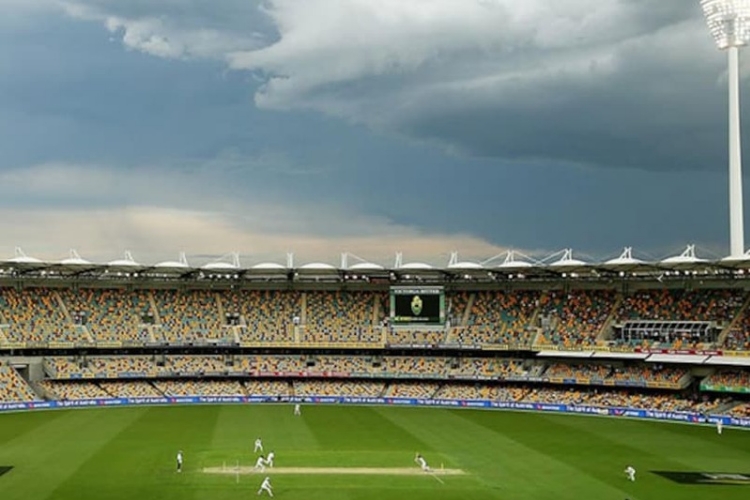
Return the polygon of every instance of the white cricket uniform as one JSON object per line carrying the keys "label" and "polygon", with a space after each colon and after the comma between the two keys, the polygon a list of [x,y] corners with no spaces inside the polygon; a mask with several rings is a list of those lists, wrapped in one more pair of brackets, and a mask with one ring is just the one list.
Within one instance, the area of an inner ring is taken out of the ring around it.
{"label": "white cricket uniform", "polygon": [[177,462],[177,472],[181,472],[182,471],[183,459],[183,455],[181,451],[180,450],[177,454],[176,460]]}
{"label": "white cricket uniform", "polygon": [[255,470],[260,470],[261,472],[265,471],[265,461],[263,456],[259,456],[257,460],[255,466]]}
{"label": "white cricket uniform", "polygon": [[717,432],[720,436],[722,434],[723,426],[723,422],[720,420],[718,420],[716,425],[717,431]]}
{"label": "white cricket uniform", "polygon": [[632,466],[628,466],[625,470],[626,475],[628,476],[628,480],[633,481],[635,481],[635,477],[636,471]]}
{"label": "white cricket uniform", "polygon": [[294,415],[297,416],[301,415],[301,408],[300,404],[295,404],[294,409]]}
{"label": "white cricket uniform", "polygon": [[429,471],[430,469],[426,461],[421,455],[417,455],[416,459],[415,460],[424,472],[425,471]]}
{"label": "white cricket uniform", "polygon": [[255,440],[254,447],[254,452],[258,452],[258,451],[262,452],[263,450],[262,440],[259,438]]}
{"label": "white cricket uniform", "polygon": [[264,491],[268,493],[270,497],[273,497],[272,487],[271,486],[269,477],[266,477],[263,481],[257,493],[259,496]]}
{"label": "white cricket uniform", "polygon": [[275,456],[274,452],[270,452],[267,457],[265,463],[267,465],[272,468],[274,465],[273,463]]}

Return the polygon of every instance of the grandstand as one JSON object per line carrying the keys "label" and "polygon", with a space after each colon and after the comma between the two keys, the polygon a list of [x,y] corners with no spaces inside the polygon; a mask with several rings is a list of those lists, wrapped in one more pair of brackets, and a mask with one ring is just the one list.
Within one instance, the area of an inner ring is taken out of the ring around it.
{"label": "grandstand", "polygon": [[96,286],[68,286],[64,279],[53,284],[36,280],[33,286],[0,287],[0,359],[15,363],[0,365],[0,402],[167,398],[212,397],[253,398],[276,401],[292,398],[349,397],[432,400],[476,400],[531,405],[543,403],[710,413],[747,417],[750,371],[745,368],[750,327],[749,292],[733,283],[711,282],[704,287],[666,286],[656,279],[617,287],[600,280],[566,283],[550,277],[512,286],[468,281],[454,288],[444,276],[430,281],[445,291],[445,322],[425,324],[396,324],[387,287],[381,282],[291,284],[286,281],[251,284],[176,285],[154,279],[136,286],[97,281]]}
{"label": "grandstand", "polygon": [[381,294],[366,291],[352,292],[337,291],[329,293],[305,293],[305,311],[300,330],[300,339],[302,343],[312,344],[363,343],[382,343],[383,332],[381,326],[385,311],[379,309],[382,303]]}
{"label": "grandstand", "polygon": [[540,294],[534,291],[522,291],[507,293],[496,291],[482,291],[472,294],[464,292],[456,294],[456,303],[462,305],[457,308],[458,319],[449,343],[473,345],[516,345],[528,348],[533,342],[536,332],[533,326],[539,307]]}
{"label": "grandstand", "polygon": [[244,344],[291,344],[298,339],[296,322],[300,321],[303,316],[302,309],[302,294],[294,291],[286,292],[275,290],[239,290],[224,292],[221,297],[224,311],[227,316],[237,318],[237,336],[239,341]]}
{"label": "grandstand", "polygon": [[68,310],[73,322],[82,333],[96,343],[103,345],[139,344],[155,342],[151,329],[154,315],[149,299],[150,295],[148,291],[128,291],[123,289],[89,288],[75,289],[63,288],[58,290],[62,306]]}

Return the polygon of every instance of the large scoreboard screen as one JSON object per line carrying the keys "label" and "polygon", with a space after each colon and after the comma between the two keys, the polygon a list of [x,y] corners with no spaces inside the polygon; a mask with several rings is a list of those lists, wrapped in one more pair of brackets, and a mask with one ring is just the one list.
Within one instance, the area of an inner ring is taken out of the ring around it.
{"label": "large scoreboard screen", "polygon": [[403,287],[392,287],[390,291],[390,319],[392,324],[445,324],[445,297],[443,287],[413,287],[405,286]]}

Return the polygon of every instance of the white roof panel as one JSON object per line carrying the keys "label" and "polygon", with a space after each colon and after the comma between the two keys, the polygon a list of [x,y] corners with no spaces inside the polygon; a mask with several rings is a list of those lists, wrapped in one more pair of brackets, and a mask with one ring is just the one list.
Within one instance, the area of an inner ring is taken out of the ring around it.
{"label": "white roof panel", "polygon": [[306,264],[300,267],[301,270],[336,270],[335,266],[329,264],[317,262]]}
{"label": "white roof panel", "polygon": [[69,258],[61,260],[59,264],[66,266],[83,266],[92,265],[91,262],[86,260],[79,257],[80,258]]}
{"label": "white roof panel", "polygon": [[706,365],[714,365],[737,366],[750,366],[750,357],[724,356],[712,356],[703,363]]}
{"label": "white roof panel", "polygon": [[542,351],[537,354],[537,356],[542,357],[557,357],[580,358],[589,358],[594,355],[594,351],[561,351],[553,350],[551,351]]}
{"label": "white roof panel", "polygon": [[230,263],[224,262],[215,262],[209,263],[201,267],[201,269],[219,271],[223,270],[228,271],[233,271],[238,269],[238,267]]}
{"label": "white roof panel", "polygon": [[483,265],[473,262],[464,261],[466,262],[457,262],[448,266],[449,269],[457,269],[461,270],[462,269],[469,270],[484,269]]}
{"label": "white roof panel", "polygon": [[616,352],[598,351],[594,353],[594,358],[622,359],[627,359],[644,360],[650,355],[646,353]]}
{"label": "white roof panel", "polygon": [[42,260],[24,255],[22,256],[17,256],[7,260],[6,262],[18,264],[43,264],[44,262]]}
{"label": "white roof panel", "polygon": [[686,249],[681,254],[666,258],[661,261],[661,264],[676,268],[689,269],[693,268],[697,265],[703,264],[708,261],[697,257],[695,251],[695,245],[688,245]]}
{"label": "white roof panel", "polygon": [[495,267],[498,269],[511,270],[522,269],[527,269],[535,266],[529,262],[518,260],[513,261],[507,261]]}
{"label": "white roof panel", "polygon": [[399,269],[408,270],[430,270],[435,269],[430,265],[425,263],[417,262],[407,263],[402,265]]}
{"label": "white roof panel", "polygon": [[164,261],[166,262],[161,262],[154,265],[155,268],[159,268],[184,269],[188,269],[189,265],[183,262],[171,261]]}
{"label": "white roof panel", "polygon": [[359,271],[369,271],[384,270],[383,266],[377,264],[366,262],[362,262],[348,267],[348,270]]}
{"label": "white roof panel", "polygon": [[141,265],[136,262],[131,260],[119,259],[120,260],[115,260],[108,263],[107,262],[107,266],[114,267],[138,267]]}
{"label": "white roof panel", "polygon": [[645,360],[648,362],[674,363],[697,364],[703,363],[710,356],[704,355],[684,355],[662,354],[652,354]]}
{"label": "white roof panel", "polygon": [[554,262],[550,264],[550,267],[580,267],[588,265],[583,261],[576,259],[562,259]]}
{"label": "white roof panel", "polygon": [[280,264],[271,262],[267,262],[265,263],[260,263],[253,266],[252,267],[253,270],[277,270],[279,271],[286,270],[286,267]]}

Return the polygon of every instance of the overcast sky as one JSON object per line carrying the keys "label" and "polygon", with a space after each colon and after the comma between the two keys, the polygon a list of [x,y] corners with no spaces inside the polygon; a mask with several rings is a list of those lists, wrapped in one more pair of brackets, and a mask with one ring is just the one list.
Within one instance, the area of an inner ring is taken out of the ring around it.
{"label": "overcast sky", "polygon": [[0,258],[12,256],[15,245],[40,258],[64,258],[73,247],[84,257],[101,262],[118,258],[127,249],[144,262],[173,259],[183,250],[194,264],[237,250],[246,264],[283,259],[292,250],[299,264],[316,260],[336,264],[342,250],[388,265],[401,250],[405,261],[446,262],[452,249],[467,259],[487,259],[509,247],[540,255],[571,246],[580,258],[613,258],[628,244],[643,258],[661,258],[693,242],[715,257],[728,252],[725,55],[716,49],[704,25],[696,0],[0,0]]}

